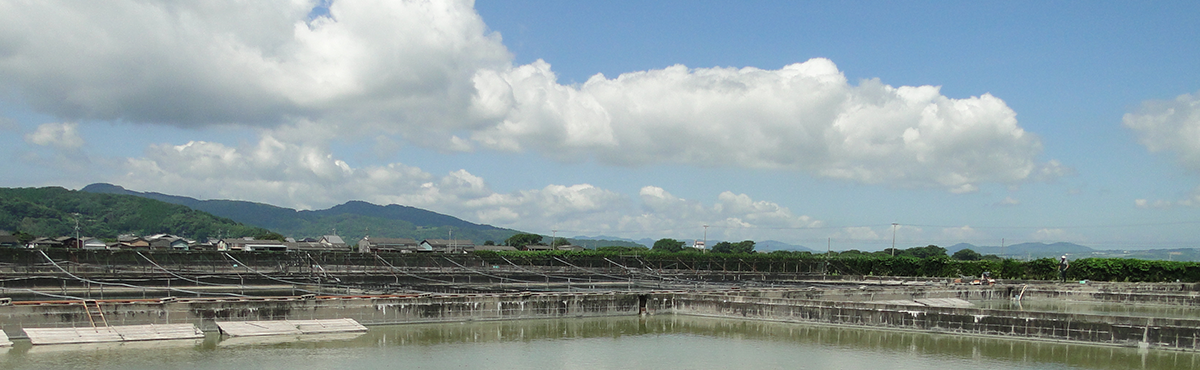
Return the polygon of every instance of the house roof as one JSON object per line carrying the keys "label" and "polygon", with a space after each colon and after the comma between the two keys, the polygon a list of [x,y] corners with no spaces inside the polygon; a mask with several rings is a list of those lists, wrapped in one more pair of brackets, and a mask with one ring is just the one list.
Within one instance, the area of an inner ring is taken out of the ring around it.
{"label": "house roof", "polygon": [[459,239],[426,239],[421,242],[426,243],[432,246],[439,247],[447,247],[451,246],[464,247],[474,246],[474,244],[471,240]]}
{"label": "house roof", "polygon": [[274,240],[264,240],[246,239],[236,238],[234,239],[223,239],[221,240],[227,244],[235,244],[240,245],[244,244],[275,245],[284,245],[284,243],[280,241]]}
{"label": "house roof", "polygon": [[345,243],[341,237],[336,235],[326,235],[321,238],[329,243],[334,244],[345,244]]}
{"label": "house roof", "polygon": [[518,249],[514,247],[510,246],[494,245],[481,245],[479,246],[473,246],[474,250],[506,251],[518,251]]}
{"label": "house roof", "polygon": [[414,239],[408,238],[364,238],[363,240],[368,242],[372,245],[377,246],[389,246],[393,245],[406,246],[414,246],[419,243]]}

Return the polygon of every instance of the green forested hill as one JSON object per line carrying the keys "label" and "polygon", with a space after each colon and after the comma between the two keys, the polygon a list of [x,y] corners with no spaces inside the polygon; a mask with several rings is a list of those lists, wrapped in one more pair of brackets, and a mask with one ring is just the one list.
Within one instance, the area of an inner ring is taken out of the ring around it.
{"label": "green forested hill", "polygon": [[74,230],[77,213],[81,235],[102,238],[113,238],[121,234],[132,233],[142,235],[165,233],[201,240],[219,235],[236,237],[261,235],[267,233],[266,229],[243,224],[184,206],[130,195],[102,194],[68,190],[60,187],[40,188],[0,188],[0,229],[47,237],[74,235]]}
{"label": "green forested hill", "polygon": [[423,239],[448,239],[452,234],[454,239],[469,239],[480,245],[489,240],[500,243],[519,231],[470,222],[451,216],[409,206],[395,205],[382,206],[360,201],[351,201],[325,210],[298,210],[254,202],[230,200],[205,200],[151,192],[135,192],[116,185],[99,183],[82,188],[81,192],[128,195],[148,198],[189,207],[250,225],[260,226],[296,239],[332,234],[335,230],[347,243],[354,244],[364,236]]}

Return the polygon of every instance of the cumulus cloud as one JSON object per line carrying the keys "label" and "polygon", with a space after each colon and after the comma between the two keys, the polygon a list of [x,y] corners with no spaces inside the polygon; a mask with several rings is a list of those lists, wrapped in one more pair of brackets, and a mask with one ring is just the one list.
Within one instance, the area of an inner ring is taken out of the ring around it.
{"label": "cumulus cloud", "polygon": [[26,142],[42,146],[49,146],[65,150],[76,150],[82,147],[85,142],[79,135],[78,130],[78,125],[75,123],[47,123],[38,126],[35,131],[25,135]]}
{"label": "cumulus cloud", "polygon": [[484,179],[461,169],[439,176],[399,163],[380,166],[355,167],[336,157],[325,147],[284,142],[265,131],[257,143],[234,147],[218,143],[195,141],[180,145],[157,145],[150,148],[144,157],[127,159],[124,174],[110,181],[135,189],[169,189],[173,192],[203,198],[242,199],[304,209],[326,208],[349,199],[359,199],[379,204],[400,204],[419,207],[458,216],[471,221],[538,232],[555,229],[582,234],[618,233],[636,237],[658,237],[680,229],[697,230],[705,223],[717,228],[746,229],[725,233],[729,235],[748,235],[760,228],[803,228],[820,226],[821,222],[805,215],[797,215],[777,204],[730,192],[720,193],[712,205],[678,198],[661,188],[648,186],[641,190],[639,199],[631,199],[621,194],[587,184],[549,185],[543,188],[501,193],[492,190]]}
{"label": "cumulus cloud", "polygon": [[1152,152],[1164,151],[1173,153],[1181,164],[1186,168],[1193,171],[1200,171],[1200,98],[1190,94],[1183,94],[1172,100],[1154,100],[1143,102],[1139,111],[1125,114],[1123,118],[1124,125],[1134,131],[1140,143]]}
{"label": "cumulus cloud", "polygon": [[469,0],[423,1],[348,0],[331,2],[328,16],[307,19],[317,2],[290,0],[247,2],[227,0],[196,2],[155,2],[119,0],[101,3],[60,1],[6,2],[0,6],[0,80],[5,87],[15,89],[40,111],[72,119],[116,120],[185,126],[220,124],[279,124],[299,117],[330,122],[358,121],[394,131],[464,127],[475,121],[465,113],[473,90],[472,77],[480,67],[503,67],[511,58],[497,34],[489,32]]}
{"label": "cumulus cloud", "polygon": [[1134,203],[1136,207],[1144,209],[1167,209],[1175,206],[1190,207],[1200,207],[1200,186],[1190,191],[1185,198],[1173,201],[1158,199],[1160,200],[1136,199]]}
{"label": "cumulus cloud", "polygon": [[1039,163],[1034,159],[1041,150],[1040,140],[1017,125],[1014,112],[1000,99],[988,94],[956,100],[941,95],[937,86],[890,86],[873,79],[851,86],[832,61],[819,58],[773,70],[750,68],[688,68],[679,65],[660,70],[627,73],[611,79],[598,74],[579,87],[558,85],[548,63],[540,61],[500,73],[485,70],[476,75],[476,88],[481,92],[475,104],[489,111],[509,113],[500,124],[475,132],[473,139],[485,147],[502,150],[538,150],[562,157],[593,157],[605,163],[628,165],[659,163],[799,170],[819,176],[867,183],[942,187],[954,192],[974,192],[981,183],[1018,183],[1038,176],[1049,179],[1067,172],[1058,162]]}
{"label": "cumulus cloud", "polygon": [[871,184],[942,188],[955,193],[972,192],[987,183],[1014,184],[1052,179],[1070,171],[1056,162],[1039,163],[1040,140],[1017,125],[1016,114],[1000,99],[989,94],[959,99],[946,97],[934,86],[889,86],[876,79],[850,84],[832,61],[819,58],[773,70],[753,68],[689,68],[681,66],[627,73],[611,78],[598,74],[579,86],[561,85],[546,61],[515,66],[498,33],[489,31],[469,0],[415,1],[343,0],[332,2],[326,15],[309,20],[315,1],[258,1],[154,2],[120,0],[101,3],[59,1],[0,3],[0,87],[12,90],[39,111],[70,120],[111,120],[192,127],[229,124],[271,127],[302,125],[325,127],[325,141],[337,137],[376,138],[382,150],[396,147],[392,134],[403,141],[447,151],[495,150],[536,152],[564,161],[593,160],[612,165],[674,164],[794,170],[822,177]]}
{"label": "cumulus cloud", "polygon": [[703,225],[710,225],[712,239],[724,238],[730,240],[736,240],[769,235],[771,229],[801,229],[821,227],[823,222],[806,215],[796,215],[790,209],[768,201],[757,201],[745,194],[737,194],[727,191],[718,195],[717,200],[709,207],[698,201],[680,198],[659,187],[653,186],[645,186],[639,192],[642,210],[634,215],[623,215],[620,220],[623,229],[636,230],[643,234],[664,233],[671,235],[675,233],[696,234],[702,230]]}

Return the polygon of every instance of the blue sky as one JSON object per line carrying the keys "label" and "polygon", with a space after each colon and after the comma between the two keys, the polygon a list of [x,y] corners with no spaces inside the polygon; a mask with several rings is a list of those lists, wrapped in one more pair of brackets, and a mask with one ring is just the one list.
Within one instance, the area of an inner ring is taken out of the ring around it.
{"label": "blue sky", "polygon": [[700,239],[707,223],[709,240],[771,239],[814,247],[881,249],[891,245],[893,227],[900,246],[1070,241],[1102,249],[1200,247],[1200,50],[1200,6],[1192,2],[669,2],[384,2],[336,0],[323,9],[316,2],[74,3],[0,3],[0,187],[61,186],[75,189],[94,182],[208,199],[241,199],[312,210],[354,200],[417,206],[479,222],[545,234]]}

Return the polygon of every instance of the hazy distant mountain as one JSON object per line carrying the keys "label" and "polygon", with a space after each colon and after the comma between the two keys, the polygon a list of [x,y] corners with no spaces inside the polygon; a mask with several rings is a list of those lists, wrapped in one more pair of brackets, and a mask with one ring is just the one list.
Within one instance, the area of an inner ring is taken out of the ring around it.
{"label": "hazy distant mountain", "polygon": [[335,232],[348,242],[353,243],[367,235],[379,237],[402,237],[418,239],[437,238],[470,239],[478,244],[489,240],[500,243],[519,231],[472,223],[455,217],[413,207],[397,205],[382,206],[360,201],[351,201],[325,210],[303,211],[254,202],[227,200],[200,200],[193,198],[150,192],[139,192],[128,190],[116,185],[99,183],[86,186],[81,192],[133,195],[181,205],[251,225],[267,228],[285,235],[300,238],[331,234]]}
{"label": "hazy distant mountain", "polygon": [[649,246],[639,243],[630,239],[611,236],[600,235],[596,236],[583,236],[581,235],[568,238],[574,245],[579,245],[589,249],[594,249],[599,247],[612,246],[619,246],[632,247],[639,246],[648,248]]}
{"label": "hazy distant mountain", "polygon": [[790,251],[799,251],[816,252],[815,250],[804,246],[790,244],[773,240],[768,240],[766,241],[756,242],[755,247],[755,251],[762,251],[766,252],[783,250]]}
{"label": "hazy distant mountain", "polygon": [[1073,243],[1062,242],[1048,244],[1044,243],[1022,243],[1005,246],[977,246],[967,243],[960,243],[947,247],[947,253],[951,255],[956,252],[963,249],[970,249],[984,255],[993,254],[999,256],[1001,255],[1013,258],[1032,258],[1057,257],[1066,254],[1076,257],[1090,256],[1095,250],[1091,248]]}

